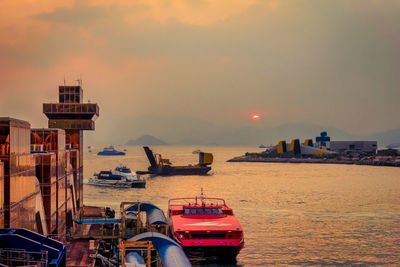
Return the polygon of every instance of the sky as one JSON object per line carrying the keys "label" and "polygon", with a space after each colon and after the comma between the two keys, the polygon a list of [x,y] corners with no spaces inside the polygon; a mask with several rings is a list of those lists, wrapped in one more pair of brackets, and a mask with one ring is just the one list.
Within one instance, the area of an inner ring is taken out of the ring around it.
{"label": "sky", "polygon": [[[113,139],[121,142],[147,133],[162,137],[178,130],[183,139],[200,130],[196,126],[223,128],[264,127],[295,123],[309,123],[338,128],[353,134],[373,133],[400,127],[398,116],[400,109],[400,0],[365,0],[341,1],[302,0],[226,1],[197,0],[107,1],[102,0],[80,1],[56,1],[0,0],[0,116],[9,116],[29,120],[33,127],[46,127],[46,119],[41,112],[43,102],[56,102],[59,84],[74,84],[82,76],[85,100],[98,103],[101,109],[95,132],[88,135],[92,140],[100,142]],[[254,114],[261,115],[260,119],[250,120]]]}

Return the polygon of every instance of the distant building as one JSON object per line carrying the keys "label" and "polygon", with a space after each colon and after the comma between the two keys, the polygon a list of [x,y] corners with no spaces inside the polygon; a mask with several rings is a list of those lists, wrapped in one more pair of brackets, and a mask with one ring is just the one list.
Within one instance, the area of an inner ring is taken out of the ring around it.
{"label": "distant building", "polygon": [[346,151],[369,152],[371,152],[376,153],[377,147],[377,141],[330,141],[330,150],[339,152]]}
{"label": "distant building", "polygon": [[320,136],[317,136],[316,139],[316,146],[319,147],[329,147],[330,139],[330,138],[327,133],[328,132],[324,131],[320,133]]}

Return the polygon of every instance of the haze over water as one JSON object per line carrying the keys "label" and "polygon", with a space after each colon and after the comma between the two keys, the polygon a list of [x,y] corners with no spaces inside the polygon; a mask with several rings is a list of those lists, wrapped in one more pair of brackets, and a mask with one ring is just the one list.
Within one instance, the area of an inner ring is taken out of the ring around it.
{"label": "haze over water", "polygon": [[[150,201],[166,211],[169,198],[199,195],[202,187],[207,196],[220,197],[225,199],[240,221],[245,231],[245,247],[238,256],[238,266],[294,265],[396,265],[400,263],[400,168],[341,165],[237,163],[227,163],[226,160],[249,151],[256,151],[261,149],[242,147],[203,147],[202,150],[214,153],[213,175],[207,176],[181,176],[152,178],[148,180],[146,189],[118,189],[102,188],[85,185],[85,205],[111,206],[119,212],[119,204],[123,201]],[[125,163],[134,170],[145,170],[149,164],[141,147],[129,147],[126,157],[97,157],[95,151],[85,154],[85,178],[90,178],[95,171],[114,168],[120,162]],[[161,154],[176,164],[197,163],[197,156],[190,153],[198,147],[153,147],[154,151]]]}

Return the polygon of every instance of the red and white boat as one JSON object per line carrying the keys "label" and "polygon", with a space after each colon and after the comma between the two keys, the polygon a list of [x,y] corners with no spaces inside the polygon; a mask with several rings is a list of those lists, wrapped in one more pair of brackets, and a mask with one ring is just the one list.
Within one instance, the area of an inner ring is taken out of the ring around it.
{"label": "red and white boat", "polygon": [[183,198],[175,198],[169,200],[168,212],[170,221],[170,234],[183,248],[187,255],[192,258],[199,257],[205,260],[227,262],[236,262],[236,258],[240,251],[244,246],[244,239],[243,230],[238,220],[234,215],[232,209],[227,206],[224,199],[218,198],[209,198],[204,196],[202,191],[201,197]]}

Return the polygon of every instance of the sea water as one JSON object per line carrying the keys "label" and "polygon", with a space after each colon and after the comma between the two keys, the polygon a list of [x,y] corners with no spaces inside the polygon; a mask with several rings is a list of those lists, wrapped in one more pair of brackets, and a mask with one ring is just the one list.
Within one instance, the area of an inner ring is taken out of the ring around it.
{"label": "sea water", "polygon": [[[110,206],[118,212],[120,201],[150,201],[166,211],[169,198],[180,197],[189,197],[199,195],[202,187],[206,196],[224,198],[244,227],[245,247],[238,256],[238,266],[299,265],[317,266],[324,265],[400,265],[400,168],[344,165],[249,163],[229,163],[225,161],[249,151],[258,153],[262,149],[251,147],[190,147],[162,146],[153,148],[154,152],[159,153],[176,165],[196,164],[199,156],[191,153],[197,149],[214,153],[213,174],[206,176],[191,176],[157,177],[148,179],[146,189],[120,189],[102,188],[88,185],[84,186],[84,205]],[[146,170],[149,164],[142,147],[129,147],[125,157],[98,157],[94,148],[92,153],[85,152],[84,173],[86,178],[90,178],[94,172],[115,168],[119,163],[125,164],[133,170]]]}

